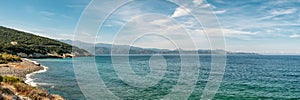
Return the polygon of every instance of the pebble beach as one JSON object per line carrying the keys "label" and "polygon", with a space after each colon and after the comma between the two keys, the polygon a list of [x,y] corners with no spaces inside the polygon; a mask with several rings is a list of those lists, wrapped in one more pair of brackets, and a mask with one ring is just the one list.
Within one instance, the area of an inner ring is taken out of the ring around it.
{"label": "pebble beach", "polygon": [[19,77],[26,81],[26,79],[27,81],[29,77],[30,79],[31,74],[46,70],[47,68],[31,60],[24,58],[23,57],[21,62],[16,62],[5,64],[0,64],[0,75],[3,76],[14,76]]}

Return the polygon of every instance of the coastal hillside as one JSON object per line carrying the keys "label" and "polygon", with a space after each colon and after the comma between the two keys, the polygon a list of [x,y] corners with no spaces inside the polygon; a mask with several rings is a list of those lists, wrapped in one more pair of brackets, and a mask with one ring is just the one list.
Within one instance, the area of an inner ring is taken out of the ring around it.
{"label": "coastal hillside", "polygon": [[0,26],[0,52],[5,52],[27,58],[33,57],[31,58],[53,57],[80,56],[85,56],[90,55],[90,53],[83,49],[77,48],[79,47],[74,47],[68,44],[52,39],[35,35],[33,34],[20,31]]}

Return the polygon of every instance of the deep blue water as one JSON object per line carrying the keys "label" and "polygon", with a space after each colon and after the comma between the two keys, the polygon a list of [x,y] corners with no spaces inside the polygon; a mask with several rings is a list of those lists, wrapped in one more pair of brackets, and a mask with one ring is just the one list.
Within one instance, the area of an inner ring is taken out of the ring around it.
{"label": "deep blue water", "polygon": [[[215,99],[300,99],[300,56],[273,56],[251,55],[242,55],[238,56],[227,56],[227,63],[223,80],[219,89],[214,98]],[[111,56],[96,56],[96,62],[99,73],[110,91],[120,98],[134,99],[159,99],[168,94],[173,87],[172,86],[176,85],[180,70],[180,56],[164,56],[167,63],[167,70],[164,76],[159,83],[151,87],[144,89],[133,87],[127,84],[120,79],[119,79],[112,66]],[[40,88],[46,88],[50,93],[59,94],[68,99],[83,99],[85,98],[80,89],[75,78],[72,61],[72,59],[34,59],[43,65],[49,67],[47,72],[34,75],[35,82],[39,84]],[[200,99],[203,90],[208,78],[210,70],[211,56],[200,56],[201,65],[198,79],[196,86],[189,98],[190,99]],[[144,76],[150,72],[149,63],[150,56],[130,56],[130,62],[132,69],[137,75]],[[79,58],[85,60],[94,59],[91,57],[87,57],[85,58]]]}

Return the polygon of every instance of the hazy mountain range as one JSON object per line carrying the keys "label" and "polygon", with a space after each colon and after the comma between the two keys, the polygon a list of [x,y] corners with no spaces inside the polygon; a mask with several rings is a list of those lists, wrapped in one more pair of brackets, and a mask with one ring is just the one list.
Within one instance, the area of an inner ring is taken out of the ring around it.
{"label": "hazy mountain range", "polygon": [[[126,45],[114,45],[114,49],[116,54],[126,54],[126,49],[130,48],[129,54],[179,54],[179,50],[160,49],[154,48],[145,48],[132,46]],[[94,51],[96,55],[107,55],[111,53],[112,45],[113,44],[97,43],[98,44],[86,43],[81,41],[63,40],[58,40],[60,41],[86,50],[90,52],[91,53]],[[225,50],[197,50],[198,54],[211,54],[212,52],[215,54],[217,54],[222,52]],[[228,55],[229,54],[245,54],[258,55],[254,53],[234,52],[233,52],[225,51]],[[191,54],[195,53],[195,51],[187,50],[181,50],[184,54]]]}

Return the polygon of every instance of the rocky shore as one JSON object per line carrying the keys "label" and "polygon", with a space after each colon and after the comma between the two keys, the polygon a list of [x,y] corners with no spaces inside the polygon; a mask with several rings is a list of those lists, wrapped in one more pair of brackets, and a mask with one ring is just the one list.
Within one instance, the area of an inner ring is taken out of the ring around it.
{"label": "rocky shore", "polygon": [[26,75],[37,71],[44,70],[44,67],[43,67],[39,64],[24,58],[20,59],[23,61],[19,62],[13,62],[6,64],[0,64],[0,75],[3,76],[13,76],[23,78],[21,79],[26,80]]}
{"label": "rocky shore", "polygon": [[[48,93],[46,90],[38,89],[38,87],[31,85],[33,84],[27,83],[27,82],[32,74],[35,73],[47,70],[44,68],[46,68],[35,62],[28,59],[23,58],[22,57],[21,62],[12,62],[5,64],[0,64],[0,90],[0,100],[65,100],[61,96]],[[15,82],[4,82],[7,81],[11,81],[14,79],[20,80],[16,78],[21,78],[22,82],[18,82],[14,83]],[[2,78],[4,76],[9,78],[11,79],[6,79]]]}
{"label": "rocky shore", "polygon": [[32,87],[24,83],[17,83],[11,84],[3,82],[1,82],[0,85],[0,100],[65,100],[64,98],[58,95],[54,95],[49,93],[45,90],[39,89],[35,87]]}

